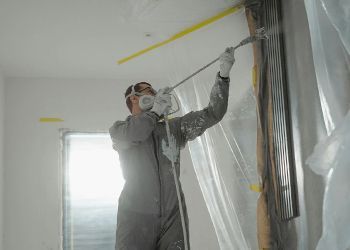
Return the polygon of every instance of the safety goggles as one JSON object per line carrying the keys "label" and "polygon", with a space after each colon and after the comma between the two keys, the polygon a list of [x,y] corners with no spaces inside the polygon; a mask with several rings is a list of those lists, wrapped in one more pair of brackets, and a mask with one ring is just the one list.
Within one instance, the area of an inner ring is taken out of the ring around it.
{"label": "safety goggles", "polygon": [[127,99],[132,96],[134,95],[138,96],[147,95],[156,95],[157,91],[155,90],[150,86],[148,86],[144,88],[139,91],[135,91],[135,87],[133,84],[132,89],[132,90],[130,94],[125,97]]}

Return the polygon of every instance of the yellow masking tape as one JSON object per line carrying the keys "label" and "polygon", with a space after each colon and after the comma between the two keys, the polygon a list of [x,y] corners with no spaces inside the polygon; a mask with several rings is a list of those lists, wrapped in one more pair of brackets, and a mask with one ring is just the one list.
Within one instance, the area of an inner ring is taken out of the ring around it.
{"label": "yellow masking tape", "polygon": [[255,89],[257,82],[257,65],[254,65],[253,69],[252,70],[252,82]]}
{"label": "yellow masking tape", "polygon": [[184,30],[174,35],[170,38],[162,42],[158,43],[140,51],[129,56],[118,61],[118,64],[121,64],[141,55],[151,50],[155,49],[173,41],[182,37],[199,29],[222,18],[237,11],[243,7],[243,4],[239,4],[226,10],[212,17],[207,19]]}
{"label": "yellow masking tape", "polygon": [[257,192],[262,192],[262,187],[258,184],[251,184],[250,187],[251,190]]}
{"label": "yellow masking tape", "polygon": [[64,120],[60,118],[45,117],[41,117],[39,120],[39,121],[44,123],[53,122],[63,122]]}

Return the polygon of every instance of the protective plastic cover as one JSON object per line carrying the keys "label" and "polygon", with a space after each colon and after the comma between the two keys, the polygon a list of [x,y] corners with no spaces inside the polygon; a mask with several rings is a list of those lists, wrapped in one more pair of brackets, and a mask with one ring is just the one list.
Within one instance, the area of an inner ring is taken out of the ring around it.
{"label": "protective plastic cover", "polygon": [[[194,169],[215,230],[219,245],[221,250],[240,249],[258,249],[257,238],[256,206],[259,193],[251,189],[252,186],[259,186],[259,182],[256,167],[256,134],[257,128],[256,105],[252,82],[251,71],[253,65],[252,46],[248,45],[236,51],[236,63],[231,72],[230,92],[228,110],[222,121],[188,144]],[[203,60],[203,64],[197,65],[193,59],[199,52],[193,50],[196,40],[185,39],[167,47],[166,51],[163,51],[164,62],[172,65],[174,74],[169,75],[169,82],[173,86],[222,53],[225,47],[236,45],[243,39],[249,36],[245,13],[242,11],[234,15],[231,28],[232,32],[225,37],[221,37],[213,44],[209,54],[212,58]],[[217,63],[194,77],[175,90],[180,101],[183,114],[204,108],[208,105],[210,92],[214,83],[216,74],[219,69],[219,64]],[[203,54],[203,58],[209,56]]]}
{"label": "protective plastic cover", "polygon": [[349,166],[350,162],[350,132],[349,134],[350,123],[350,84],[350,2],[345,0],[338,0],[334,1],[326,0],[305,0],[305,5],[309,23],[315,70],[323,114],[324,121],[329,137],[317,144],[312,155],[308,158],[307,163],[315,173],[323,176],[325,181],[325,190],[323,202],[322,236],[317,245],[317,249],[350,249],[350,215],[349,211],[350,205],[350,183],[349,185],[350,170]]}
{"label": "protective plastic cover", "polygon": [[[239,103],[229,106],[228,112],[220,123],[207,131],[204,135],[189,143],[189,147],[194,168],[217,235],[220,249],[257,249],[256,230],[256,205],[258,194],[248,188],[253,185],[258,183],[256,171],[256,113],[254,94],[253,90],[249,87]],[[180,99],[184,113],[204,108],[207,104],[213,80],[213,75],[204,80],[201,75],[195,79],[184,88],[179,88],[176,93]],[[236,87],[233,81],[231,91]]]}
{"label": "protective plastic cover", "polygon": [[331,132],[343,118],[349,108],[350,100],[349,101],[350,85],[350,59],[349,55],[350,51],[350,2],[345,0],[332,1],[326,0],[305,0],[305,5],[308,17],[312,47],[315,69],[324,120],[327,130],[329,136]]}
{"label": "protective plastic cover", "polygon": [[350,174],[350,154],[350,111],[343,121],[324,142],[319,143],[310,157],[307,162],[313,171],[325,177],[326,185],[323,207],[323,234],[317,246],[317,250],[330,249],[350,249],[350,215],[349,211],[350,205],[350,184],[349,180]]}

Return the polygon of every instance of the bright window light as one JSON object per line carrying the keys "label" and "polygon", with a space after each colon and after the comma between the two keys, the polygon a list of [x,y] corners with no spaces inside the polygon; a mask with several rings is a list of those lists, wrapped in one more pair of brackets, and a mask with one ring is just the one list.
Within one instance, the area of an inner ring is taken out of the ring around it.
{"label": "bright window light", "polygon": [[105,133],[66,133],[64,137],[64,191],[63,242],[64,250],[71,250],[114,249],[115,242],[116,220],[118,200],[124,184],[124,182],[117,152],[113,150],[109,134]]}

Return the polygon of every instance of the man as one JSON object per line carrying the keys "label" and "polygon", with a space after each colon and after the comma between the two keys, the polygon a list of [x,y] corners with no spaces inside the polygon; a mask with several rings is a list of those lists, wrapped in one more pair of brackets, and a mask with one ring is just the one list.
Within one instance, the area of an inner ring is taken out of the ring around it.
{"label": "man", "polygon": [[[162,89],[157,94],[149,83],[142,82],[128,88],[125,94],[126,102],[131,114],[125,121],[116,121],[110,129],[110,133],[113,143],[113,148],[118,151],[124,177],[126,182],[119,199],[116,240],[116,250],[147,250],[184,249],[184,240],[180,215],[179,205],[171,163],[171,156],[174,160],[178,180],[180,171],[180,149],[184,148],[187,141],[193,140],[207,129],[220,121],[226,112],[229,92],[229,73],[234,63],[234,52],[233,48],[227,48],[220,58],[220,71],[217,75],[216,80],[211,92],[209,105],[201,111],[191,112],[181,117],[175,118],[169,121],[171,136],[169,144],[164,123],[160,117],[171,108],[171,101],[166,89]],[[146,108],[144,104],[145,97],[150,99],[154,98],[154,104]],[[188,233],[188,221],[185,205],[183,205],[186,228]],[[182,204],[186,203],[180,186]]]}

